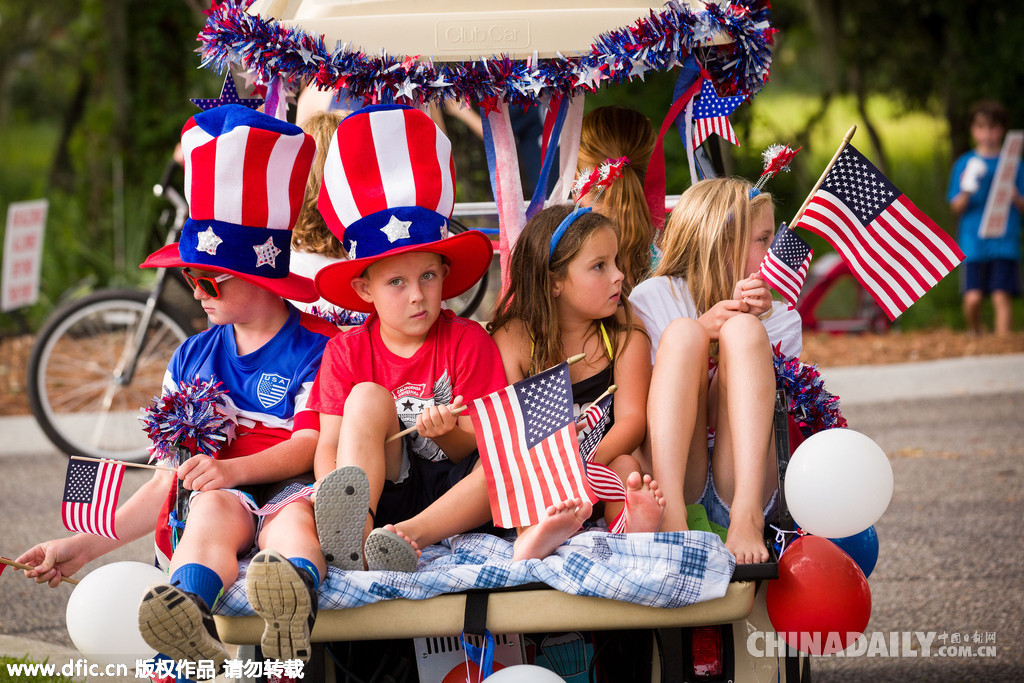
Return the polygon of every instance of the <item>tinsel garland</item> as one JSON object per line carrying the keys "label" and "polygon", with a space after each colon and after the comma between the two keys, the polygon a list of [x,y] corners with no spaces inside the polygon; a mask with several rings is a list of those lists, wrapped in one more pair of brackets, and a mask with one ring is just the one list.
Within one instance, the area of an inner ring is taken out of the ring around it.
{"label": "tinsel garland", "polygon": [[339,327],[344,326],[357,326],[363,324],[367,318],[369,314],[350,311],[346,309],[336,308],[321,309],[319,306],[315,305],[310,308],[309,313]]}
{"label": "tinsel garland", "polygon": [[165,461],[175,458],[175,447],[185,447],[194,455],[202,454],[212,457],[234,438],[235,416],[227,407],[223,397],[227,392],[220,388],[223,384],[214,377],[207,380],[197,379],[194,383],[181,382],[178,390],[156,397],[139,418],[147,435],[153,444],[150,449],[152,461]]}
{"label": "tinsel garland", "polygon": [[834,428],[846,428],[847,422],[840,411],[840,399],[825,389],[823,380],[816,366],[804,363],[795,357],[784,355],[780,349],[780,344],[773,347],[777,389],[785,389],[790,401],[789,412],[799,425],[802,435],[806,438],[822,430]]}
{"label": "tinsel garland", "polygon": [[[626,82],[649,71],[667,71],[680,64],[690,53],[698,57],[723,95],[758,92],[769,75],[774,31],[768,22],[769,0],[732,0],[719,5],[710,2],[697,12],[676,0],[627,27],[612,30],[595,37],[589,53],[538,60],[511,59],[501,54],[473,62],[437,63],[403,55],[367,54],[350,42],[329,53],[322,35],[315,36],[245,12],[251,0],[228,0],[211,10],[208,21],[198,36],[202,66],[222,73],[234,62],[266,84],[275,75],[290,83],[315,83],[323,89],[343,89],[367,103],[394,102],[417,105],[427,102],[465,101],[479,103],[499,98],[513,105],[533,105],[544,95],[558,92],[568,96],[586,90],[595,91],[605,79],[612,83]],[[707,44],[720,31],[732,40],[723,46]]]}

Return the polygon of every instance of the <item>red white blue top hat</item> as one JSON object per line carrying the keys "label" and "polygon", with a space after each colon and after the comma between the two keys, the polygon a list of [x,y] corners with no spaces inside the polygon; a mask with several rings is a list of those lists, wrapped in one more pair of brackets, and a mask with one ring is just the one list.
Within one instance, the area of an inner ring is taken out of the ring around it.
{"label": "red white blue top hat", "polygon": [[181,142],[185,160],[185,191],[190,216],[183,227],[180,242],[166,246],[150,255],[140,267],[191,267],[221,273],[230,273],[289,299],[311,303],[319,298],[311,279],[289,273],[291,231],[301,209],[307,179],[316,150],[314,139],[296,126],[240,105],[225,105],[196,114],[183,127]]}
{"label": "red white blue top hat", "polygon": [[350,282],[377,260],[412,251],[438,253],[447,260],[451,268],[442,285],[442,298],[458,296],[476,283],[489,266],[493,255],[491,240],[475,229],[449,237],[448,224],[455,204],[454,164],[450,142],[426,113],[404,105],[375,105],[359,110],[343,120],[331,142],[325,164],[318,206],[330,230],[342,241],[350,259],[323,268],[316,276],[316,286],[323,298],[347,309],[370,313],[372,306],[360,299]]}

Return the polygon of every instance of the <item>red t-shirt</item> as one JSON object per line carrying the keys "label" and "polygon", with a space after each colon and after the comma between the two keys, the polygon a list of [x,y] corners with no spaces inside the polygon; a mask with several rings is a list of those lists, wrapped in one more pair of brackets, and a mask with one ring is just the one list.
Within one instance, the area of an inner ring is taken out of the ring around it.
{"label": "red t-shirt", "polygon": [[[318,374],[306,406],[321,413],[343,416],[345,403],[353,386],[365,382],[372,382],[391,390],[402,428],[414,426],[416,418],[427,406],[450,404],[455,396],[462,395],[465,404],[507,386],[498,347],[486,332],[477,322],[457,317],[450,310],[442,310],[421,346],[412,357],[404,358],[390,352],[381,339],[379,318],[374,314],[361,326],[337,335],[327,345]],[[413,434],[410,443],[413,452],[425,460],[438,461],[448,458],[432,440]]]}

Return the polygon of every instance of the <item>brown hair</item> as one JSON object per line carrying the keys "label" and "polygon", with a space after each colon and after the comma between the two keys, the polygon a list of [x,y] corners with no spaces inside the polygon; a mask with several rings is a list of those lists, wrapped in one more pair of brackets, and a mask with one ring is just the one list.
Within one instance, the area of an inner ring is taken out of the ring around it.
{"label": "brown hair", "polygon": [[1001,103],[991,100],[984,100],[974,104],[970,110],[969,119],[971,126],[975,123],[976,119],[980,117],[985,119],[992,124],[1000,127],[1004,130],[1008,129],[1009,121],[1009,116],[1007,110]]}
{"label": "brown hair", "polygon": [[[557,244],[554,253],[550,253],[551,238],[556,229],[575,207],[570,204],[547,207],[529,220],[517,240],[510,259],[508,288],[498,305],[494,318],[486,327],[491,333],[514,321],[520,321],[529,332],[534,342],[529,374],[548,368],[567,359],[564,352],[553,293],[554,285],[567,277],[569,265],[593,233],[602,228],[614,228],[612,222],[605,216],[596,212],[583,213],[571,223]],[[599,323],[603,324],[612,341],[616,358],[625,347],[629,336],[627,332],[635,327],[632,321],[631,307],[623,296],[621,320],[616,314],[593,323],[590,334],[599,334]]]}
{"label": "brown hair", "polygon": [[703,314],[720,301],[731,298],[735,284],[749,274],[743,272],[753,219],[756,214],[772,205],[771,194],[762,192],[750,200],[751,182],[740,178],[720,178],[697,182],[685,191],[668,219],[663,240],[662,259],[654,275],[684,278],[698,313]]}
{"label": "brown hair", "polygon": [[627,293],[648,275],[651,257],[650,248],[655,236],[650,211],[644,193],[644,182],[648,165],[656,140],[655,134],[647,117],[634,109],[617,105],[595,108],[583,118],[577,167],[582,170],[595,167],[610,159],[626,156],[629,160],[623,170],[623,175],[604,192],[601,208],[615,223],[618,229],[619,265],[625,276],[623,292]]}
{"label": "brown hair", "polygon": [[313,137],[316,143],[317,152],[307,182],[301,210],[292,233],[291,244],[294,250],[316,253],[335,258],[343,258],[347,255],[341,242],[328,228],[317,207],[318,198],[323,178],[323,170],[331,140],[343,117],[340,112],[317,112],[303,122],[301,128]]}

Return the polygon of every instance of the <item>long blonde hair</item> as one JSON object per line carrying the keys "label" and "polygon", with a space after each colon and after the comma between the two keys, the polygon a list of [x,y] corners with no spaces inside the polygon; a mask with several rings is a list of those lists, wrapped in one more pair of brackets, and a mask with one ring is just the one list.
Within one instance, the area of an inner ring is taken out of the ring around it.
{"label": "long blonde hair", "polygon": [[[493,319],[486,328],[491,333],[514,321],[520,321],[533,339],[533,352],[529,375],[566,360],[553,292],[555,283],[567,278],[569,265],[593,233],[602,228],[613,228],[611,220],[597,212],[585,213],[574,220],[558,242],[554,253],[550,254],[550,240],[556,229],[575,207],[569,203],[549,207],[537,213],[526,225],[517,240],[510,259],[508,288],[498,305]],[[614,314],[600,321],[594,321],[590,334],[598,335],[602,324],[612,341],[617,358],[628,341],[628,331],[634,327],[630,306],[624,296],[621,300],[623,315],[621,320]]]}
{"label": "long blonde hair", "polygon": [[293,250],[316,253],[335,258],[345,257],[346,253],[341,242],[328,228],[317,207],[317,202],[323,178],[323,170],[331,140],[343,117],[341,112],[316,112],[302,123],[301,128],[315,139],[317,152],[307,182],[301,210],[292,233],[291,244]]}
{"label": "long blonde hair", "polygon": [[656,138],[649,120],[642,113],[627,107],[612,105],[595,108],[583,118],[577,167],[581,170],[593,168],[611,159],[627,156],[630,162],[624,167],[622,177],[615,181],[602,196],[601,210],[616,223],[618,231],[619,265],[625,276],[623,291],[627,293],[649,274],[651,253],[650,248],[655,236],[650,211],[644,193],[644,181]]}
{"label": "long blonde hair", "polygon": [[684,278],[698,311],[702,314],[720,301],[731,298],[735,284],[750,274],[743,272],[754,216],[773,204],[770,194],[762,192],[750,200],[751,183],[741,178],[719,178],[698,182],[685,191],[667,221],[662,244],[662,258],[654,275]]}

